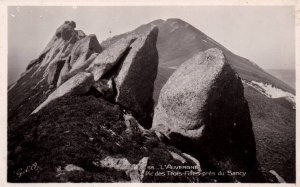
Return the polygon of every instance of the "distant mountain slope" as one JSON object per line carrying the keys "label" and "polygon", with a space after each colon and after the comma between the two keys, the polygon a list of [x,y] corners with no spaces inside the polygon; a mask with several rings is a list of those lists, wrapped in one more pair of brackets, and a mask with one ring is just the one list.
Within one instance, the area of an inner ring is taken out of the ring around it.
{"label": "distant mountain slope", "polygon": [[266,71],[274,76],[288,84],[290,86],[295,89],[296,87],[296,79],[295,81],[296,77],[295,78],[296,73],[295,70],[291,69],[266,69]]}
{"label": "distant mountain slope", "polygon": [[271,84],[280,89],[293,93],[296,91],[290,86],[266,72],[254,63],[249,60],[234,54],[223,46],[215,41],[211,38],[196,28],[180,19],[167,19],[166,21],[162,20],[156,20],[147,24],[143,25],[132,31],[110,38],[106,40],[101,43],[102,46],[106,47],[129,34],[135,33],[137,34],[142,33],[150,27],[158,26],[159,32],[157,43],[157,47],[159,54],[160,67],[174,67],[178,66],[197,52],[209,49],[215,47],[220,49],[224,52],[226,57],[233,68],[237,71],[241,78],[250,81],[254,80],[255,81]]}

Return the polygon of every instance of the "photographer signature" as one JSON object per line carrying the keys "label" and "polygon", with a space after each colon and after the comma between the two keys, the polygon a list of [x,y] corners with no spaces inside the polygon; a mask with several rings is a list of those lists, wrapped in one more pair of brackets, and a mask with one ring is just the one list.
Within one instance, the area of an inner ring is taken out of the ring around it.
{"label": "photographer signature", "polygon": [[21,168],[17,170],[16,174],[18,177],[19,178],[20,178],[26,174],[32,171],[37,171],[39,167],[37,163],[38,162],[36,162],[32,164],[27,166],[25,169]]}

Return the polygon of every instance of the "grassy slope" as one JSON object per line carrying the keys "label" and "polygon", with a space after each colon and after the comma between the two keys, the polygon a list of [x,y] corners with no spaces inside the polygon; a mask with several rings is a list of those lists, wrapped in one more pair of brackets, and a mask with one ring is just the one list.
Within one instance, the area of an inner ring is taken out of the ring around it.
{"label": "grassy slope", "polygon": [[295,116],[296,114],[289,102],[282,98],[275,99],[267,98],[256,91],[252,88],[245,86],[245,96],[248,101],[252,120],[253,124],[253,128],[255,135],[257,146],[257,156],[262,166],[269,170],[273,169],[280,175],[288,182],[295,182]]}
{"label": "grassy slope", "polygon": [[[168,151],[180,153],[176,148],[161,143],[151,131],[147,134],[139,133],[127,133],[122,111],[120,107],[104,100],[91,95],[85,96],[63,97],[53,102],[36,114],[29,117],[17,126],[13,132],[9,132],[8,137],[8,181],[13,182],[65,182],[69,181],[74,182],[115,182],[130,181],[124,172],[119,172],[115,170],[97,167],[92,162],[103,159],[109,155],[115,157],[124,157],[128,159],[131,164],[135,164],[144,157],[149,157],[148,165],[157,167],[164,164],[183,165],[180,161],[173,159]],[[209,181],[209,179],[188,177],[151,177],[149,176],[144,178],[144,182],[164,182],[168,181],[178,182]],[[58,176],[57,168],[66,166],[68,164],[73,164],[84,169],[84,172],[78,171],[68,172],[62,175]],[[36,163],[38,169],[26,171],[20,178],[17,173]],[[186,165],[193,165],[191,160],[187,159]]]}
{"label": "grassy slope", "polygon": [[9,124],[8,128],[9,132],[23,120],[49,96],[54,89],[50,89],[47,83],[47,79],[43,79],[43,72],[45,68],[42,69],[40,73],[34,74],[38,67],[37,66],[33,68],[18,80],[16,85],[8,92],[8,120]]}

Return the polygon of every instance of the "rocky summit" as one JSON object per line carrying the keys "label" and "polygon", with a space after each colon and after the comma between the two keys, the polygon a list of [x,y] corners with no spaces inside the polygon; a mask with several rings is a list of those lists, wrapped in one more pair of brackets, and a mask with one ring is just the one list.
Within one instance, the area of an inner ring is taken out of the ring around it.
{"label": "rocky summit", "polygon": [[[167,59],[175,60],[169,56],[181,50],[190,51],[190,46],[186,42],[170,47],[173,51],[164,51],[162,47],[162,38],[166,38],[183,29],[194,31],[190,26],[174,19],[168,21],[168,27],[161,26],[166,22],[162,20],[141,26],[137,30],[107,39],[100,44],[95,34],[86,35],[83,31],[75,30],[77,24],[73,21],[65,21],[55,32],[53,37],[38,57],[29,63],[21,78],[8,88],[8,182],[15,182],[222,182],[277,182],[285,180],[274,170],[268,171],[260,166],[260,162],[257,158],[255,137],[249,108],[242,80],[231,66],[238,63],[227,56],[229,52],[218,46],[208,45],[194,51],[193,56],[180,56],[176,57],[177,70],[162,78],[160,64]],[[190,32],[185,35],[176,35],[178,41],[196,39]],[[161,83],[162,89],[157,90],[157,82]]]}

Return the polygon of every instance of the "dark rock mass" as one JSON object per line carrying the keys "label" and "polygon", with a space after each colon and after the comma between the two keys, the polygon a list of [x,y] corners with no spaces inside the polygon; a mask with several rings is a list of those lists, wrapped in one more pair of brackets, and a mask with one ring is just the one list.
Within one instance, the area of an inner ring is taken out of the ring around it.
{"label": "dark rock mass", "polygon": [[[138,119],[146,123],[151,117],[152,113],[151,108],[153,108],[153,100],[154,82],[157,74],[158,60],[158,55],[156,47],[156,43],[158,32],[158,28],[154,27],[150,32],[143,36],[138,38],[131,44],[131,48],[128,54],[124,60],[116,77],[115,80],[117,94],[115,100],[118,103],[134,112],[137,115]],[[151,122],[146,124],[147,128],[151,127]]]}

